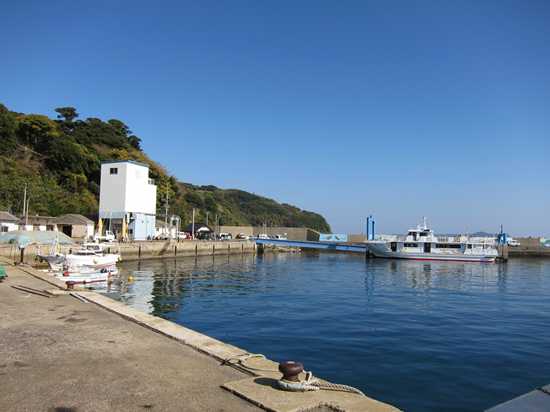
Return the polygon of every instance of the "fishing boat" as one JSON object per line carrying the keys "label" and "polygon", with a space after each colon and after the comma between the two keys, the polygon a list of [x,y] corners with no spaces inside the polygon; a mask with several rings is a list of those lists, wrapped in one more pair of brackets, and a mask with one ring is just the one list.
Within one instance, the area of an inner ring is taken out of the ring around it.
{"label": "fishing boat", "polygon": [[120,258],[120,254],[105,253],[102,245],[95,243],[84,243],[81,248],[71,253],[60,255],[61,254],[40,257],[47,262],[51,270],[56,271],[62,271],[65,265],[72,268],[87,267],[94,270],[109,269],[115,267]]}
{"label": "fishing boat", "polygon": [[422,260],[435,260],[477,262],[494,262],[498,255],[494,239],[480,238],[471,238],[467,236],[436,236],[427,224],[425,217],[423,223],[415,228],[408,231],[407,235],[388,237],[381,239],[367,241],[369,251],[376,257]]}
{"label": "fishing boat", "polygon": [[104,269],[100,270],[94,270],[83,268],[79,270],[65,270],[55,275],[56,277],[65,282],[71,282],[74,284],[89,284],[109,281],[113,275],[119,272],[117,272]]}

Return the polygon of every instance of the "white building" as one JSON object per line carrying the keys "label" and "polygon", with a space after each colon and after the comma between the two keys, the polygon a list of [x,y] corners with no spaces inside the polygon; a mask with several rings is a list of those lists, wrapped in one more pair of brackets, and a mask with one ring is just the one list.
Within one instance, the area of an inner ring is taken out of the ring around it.
{"label": "white building", "polygon": [[18,230],[19,226],[19,219],[8,212],[6,211],[0,211],[0,233],[2,232],[6,232]]}
{"label": "white building", "polygon": [[99,225],[98,229],[100,233],[106,230],[110,230],[116,233],[122,239],[126,238],[138,240],[150,239],[155,236],[156,206],[156,199],[157,187],[149,177],[149,169],[147,165],[134,161],[111,161],[103,162],[101,166],[100,196],[99,209]]}

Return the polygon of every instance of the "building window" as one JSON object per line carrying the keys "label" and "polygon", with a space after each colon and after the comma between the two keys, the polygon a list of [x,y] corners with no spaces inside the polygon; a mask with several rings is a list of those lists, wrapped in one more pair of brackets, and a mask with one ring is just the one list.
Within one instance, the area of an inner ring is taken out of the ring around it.
{"label": "building window", "polygon": [[110,168],[110,173],[111,175],[115,175],[118,174],[118,168]]}
{"label": "building window", "polygon": [[8,227],[6,226],[2,226],[1,228],[1,232],[6,232],[8,231]]}

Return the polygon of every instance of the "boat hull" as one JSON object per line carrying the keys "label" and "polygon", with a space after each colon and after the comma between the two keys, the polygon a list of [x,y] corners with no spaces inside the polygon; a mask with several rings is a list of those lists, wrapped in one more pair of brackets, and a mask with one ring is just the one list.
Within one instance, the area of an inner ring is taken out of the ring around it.
{"label": "boat hull", "polygon": [[85,284],[100,283],[109,281],[110,277],[111,277],[109,273],[98,273],[96,274],[89,274],[85,275],[77,274],[72,274],[68,276],[62,275],[57,277],[64,282],[71,282],[74,284]]}
{"label": "boat hull", "polygon": [[440,261],[475,262],[492,263],[496,261],[496,256],[490,255],[467,254],[463,253],[427,253],[391,251],[387,248],[386,244],[369,244],[368,247],[369,251],[376,257],[399,259],[418,260],[426,260],[431,261],[435,260]]}

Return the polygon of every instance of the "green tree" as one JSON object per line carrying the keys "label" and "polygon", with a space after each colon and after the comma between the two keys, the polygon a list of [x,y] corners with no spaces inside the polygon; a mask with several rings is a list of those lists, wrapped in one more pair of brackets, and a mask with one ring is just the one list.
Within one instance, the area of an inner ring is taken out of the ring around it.
{"label": "green tree", "polygon": [[17,138],[16,134],[17,126],[15,115],[10,112],[4,105],[0,104],[0,154],[10,155],[13,154],[17,147]]}
{"label": "green tree", "polygon": [[55,113],[56,111],[58,113],[57,118],[69,123],[73,122],[73,120],[77,118],[79,115],[74,107],[60,107],[55,109]]}
{"label": "green tree", "polygon": [[128,135],[128,141],[130,145],[136,149],[141,151],[141,139],[138,137],[134,135],[130,135],[129,137]]}
{"label": "green tree", "polygon": [[51,143],[53,141],[60,136],[60,132],[55,122],[43,115],[30,114],[28,115],[21,115],[17,117],[17,130],[18,140],[22,143],[28,145],[38,152],[45,150]]}

